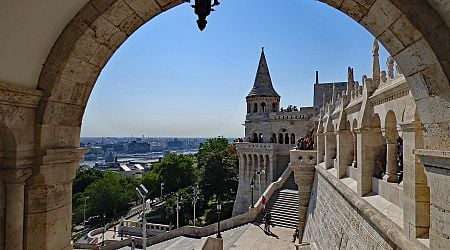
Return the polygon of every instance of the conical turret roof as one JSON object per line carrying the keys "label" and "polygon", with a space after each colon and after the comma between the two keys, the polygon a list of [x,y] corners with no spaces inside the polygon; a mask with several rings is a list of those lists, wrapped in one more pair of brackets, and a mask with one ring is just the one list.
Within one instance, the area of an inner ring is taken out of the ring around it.
{"label": "conical turret roof", "polygon": [[253,87],[247,97],[254,96],[280,97],[273,87],[269,71],[264,52],[264,48],[262,48],[262,50],[256,75]]}

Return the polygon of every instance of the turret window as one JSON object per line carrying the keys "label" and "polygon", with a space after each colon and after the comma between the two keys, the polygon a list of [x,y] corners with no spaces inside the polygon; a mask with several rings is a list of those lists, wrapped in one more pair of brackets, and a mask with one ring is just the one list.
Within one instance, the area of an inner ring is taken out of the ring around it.
{"label": "turret window", "polygon": [[258,104],[256,103],[254,103],[253,112],[256,113],[258,112]]}
{"label": "turret window", "polygon": [[263,101],[263,103],[261,103],[261,112],[266,112],[266,105]]}
{"label": "turret window", "polygon": [[277,104],[276,103],[272,103],[272,112],[277,112],[278,111],[277,108]]}

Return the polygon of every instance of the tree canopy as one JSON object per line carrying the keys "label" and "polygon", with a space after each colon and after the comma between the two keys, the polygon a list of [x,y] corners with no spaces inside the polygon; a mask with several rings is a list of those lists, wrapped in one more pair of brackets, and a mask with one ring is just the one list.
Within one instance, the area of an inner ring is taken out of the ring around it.
{"label": "tree canopy", "polygon": [[197,180],[197,172],[194,166],[194,162],[191,156],[179,154],[170,154],[161,160],[162,161],[154,165],[150,171],[144,176],[142,182],[149,191],[149,197],[153,198],[160,196],[160,184],[164,182],[164,193],[168,193],[175,192],[183,188],[194,185]]}

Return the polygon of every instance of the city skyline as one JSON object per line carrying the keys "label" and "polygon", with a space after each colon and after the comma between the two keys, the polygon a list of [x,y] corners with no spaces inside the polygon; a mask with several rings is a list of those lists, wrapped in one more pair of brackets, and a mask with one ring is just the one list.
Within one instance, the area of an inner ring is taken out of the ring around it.
{"label": "city skyline", "polygon": [[[315,1],[287,1],[282,6],[272,5],[267,0],[255,5],[248,1],[238,1],[228,0],[221,3],[208,19],[206,31],[198,32],[193,11],[186,3],[162,14],[136,31],[116,52],[102,71],[90,98],[83,121],[81,136],[112,136],[189,137],[213,137],[221,135],[228,138],[243,136],[246,107],[245,98],[253,84],[261,48],[264,47],[274,87],[281,96],[281,105],[312,106],[312,95],[315,71],[319,69],[321,82],[346,81],[348,66],[354,67],[356,79],[360,81],[362,75],[370,73],[373,36],[347,16],[322,3]],[[383,47],[381,53],[382,63],[388,55]]]}

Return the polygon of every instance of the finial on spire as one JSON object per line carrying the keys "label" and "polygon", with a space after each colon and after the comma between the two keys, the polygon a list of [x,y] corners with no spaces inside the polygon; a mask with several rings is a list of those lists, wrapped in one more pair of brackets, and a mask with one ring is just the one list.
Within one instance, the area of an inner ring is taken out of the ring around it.
{"label": "finial on spire", "polygon": [[349,97],[350,96],[351,92],[354,88],[355,83],[354,78],[353,68],[349,67],[348,68],[348,75],[347,88],[346,93]]}
{"label": "finial on spire", "polygon": [[378,42],[375,38],[374,40],[373,49],[373,54],[372,73],[372,86],[367,86],[370,93],[372,93],[379,87],[380,81],[380,75],[381,73],[379,60],[379,56],[378,51],[379,53],[379,47]]}
{"label": "finial on spire", "polygon": [[377,55],[378,55],[379,51],[379,45],[377,39],[374,39],[373,48],[373,50],[372,51],[374,56]]}

